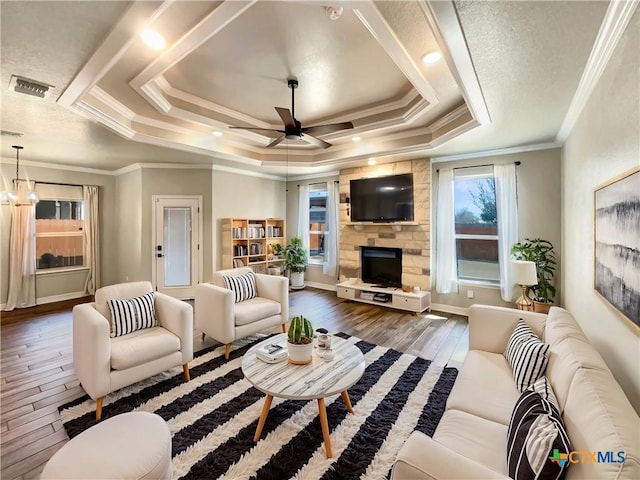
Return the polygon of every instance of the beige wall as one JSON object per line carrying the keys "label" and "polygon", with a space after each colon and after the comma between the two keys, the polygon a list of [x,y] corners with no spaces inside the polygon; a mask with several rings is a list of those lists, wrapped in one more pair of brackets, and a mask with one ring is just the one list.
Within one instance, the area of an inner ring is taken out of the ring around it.
{"label": "beige wall", "polygon": [[140,268],[142,253],[142,214],[140,193],[142,186],[142,169],[136,169],[116,177],[116,195],[117,226],[118,234],[116,238],[118,254],[117,262],[118,266],[118,277],[115,283],[130,281],[150,280]]}
{"label": "beige wall", "polygon": [[[517,161],[522,162],[517,168],[518,219],[519,239],[540,237],[549,240],[553,245],[559,263],[554,282],[557,288],[556,303],[561,302],[561,271],[560,264],[562,256],[561,239],[561,149],[545,150],[449,162],[445,164],[454,168],[492,164],[504,164]],[[432,285],[432,303],[462,308],[467,308],[475,303],[480,303],[514,308],[514,304],[502,300],[500,291],[498,287],[461,284],[458,293],[438,294]],[[432,219],[434,226],[432,237],[434,247],[432,254],[435,259],[435,225],[437,213],[436,203],[437,195],[437,171],[439,163],[432,163]],[[520,290],[516,288],[513,293],[514,299],[520,295]],[[469,290],[473,291],[474,299],[466,297]]]}
{"label": "beige wall", "polygon": [[[114,176],[105,174],[91,173],[31,166],[25,166],[30,180],[83,185],[100,185],[100,200],[101,254],[102,259],[101,278],[102,285],[115,282],[117,278],[116,218],[115,214],[116,196],[116,181]],[[86,276],[86,271],[74,272],[50,272],[36,276],[36,298],[48,300],[64,297],[76,293],[84,291],[84,283]],[[0,208],[0,262],[1,266],[0,287],[0,303],[4,304],[7,298],[10,221],[10,207],[3,204]],[[2,175],[10,182],[15,176],[15,160],[3,159],[2,164]],[[25,164],[21,163],[21,176],[24,176]]]}
{"label": "beige wall", "polygon": [[[213,243],[211,251],[216,253],[213,258],[214,264],[212,271],[217,270],[222,263],[222,257],[221,218],[264,218],[268,217],[275,218],[285,218],[287,209],[285,191],[285,182],[268,178],[244,175],[217,170],[213,170],[212,177],[212,191],[213,207],[212,214],[214,229]],[[290,227],[287,223],[285,227],[287,236],[290,236]],[[211,276],[205,276],[204,281],[212,281]]]}
{"label": "beige wall", "polygon": [[580,116],[563,149],[562,161],[563,267],[563,303],[575,316],[589,338],[600,352],[633,405],[640,412],[640,330],[625,319],[593,290],[593,192],[596,187],[619,174],[640,165],[640,120],[639,105],[640,65],[638,53],[640,42],[640,10],[637,10],[603,75]]}

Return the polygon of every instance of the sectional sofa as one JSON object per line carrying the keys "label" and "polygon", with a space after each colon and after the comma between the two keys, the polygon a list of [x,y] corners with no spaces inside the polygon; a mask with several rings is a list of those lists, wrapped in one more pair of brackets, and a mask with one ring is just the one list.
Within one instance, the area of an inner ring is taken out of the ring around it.
{"label": "sectional sofa", "polygon": [[512,333],[520,318],[524,320],[548,346],[546,375],[555,395],[574,454],[570,456],[565,479],[640,479],[640,419],[600,355],[590,343],[571,314],[556,306],[546,315],[505,308],[475,305],[469,309],[469,351],[447,403],[446,410],[432,438],[418,432],[413,433],[402,448],[394,465],[393,479],[459,479],[508,478],[507,453],[507,435],[512,412],[521,394],[516,387],[511,367],[503,354]]}

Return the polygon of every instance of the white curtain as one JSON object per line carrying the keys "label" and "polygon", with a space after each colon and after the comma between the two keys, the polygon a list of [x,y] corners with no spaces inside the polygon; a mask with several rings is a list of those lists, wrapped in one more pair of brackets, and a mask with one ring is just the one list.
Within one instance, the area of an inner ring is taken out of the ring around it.
{"label": "white curtain", "polygon": [[516,165],[513,163],[502,165],[495,165],[494,170],[496,194],[497,224],[498,222],[498,246],[501,286],[501,295],[503,300],[507,302],[512,302],[513,289],[514,283],[511,270],[510,257],[511,248],[518,240],[516,180]]}
{"label": "white curtain", "polygon": [[[30,307],[36,305],[35,279],[36,263],[35,230],[35,206],[31,205],[11,206],[11,219],[10,242],[9,264],[8,295],[5,310],[9,311],[18,308]],[[29,186],[27,181],[18,180],[16,186],[19,198],[24,198]]]}
{"label": "white curtain", "polygon": [[99,188],[96,186],[83,186],[84,227],[85,266],[90,267],[85,284],[85,289],[88,294],[93,295],[100,286],[100,253],[99,230],[99,211],[98,207],[99,203]]}
{"label": "white curtain", "polygon": [[309,191],[309,185],[299,185],[298,216],[298,221],[297,236],[302,239],[302,243],[307,252],[309,251],[309,214],[310,210]]}
{"label": "white curtain", "polygon": [[326,219],[326,227],[327,233],[325,239],[325,252],[323,266],[323,273],[337,278],[338,274],[339,236],[339,200],[340,196],[339,189],[339,185],[337,182],[327,183]]}
{"label": "white curtain", "polygon": [[435,280],[437,292],[444,294],[457,291],[457,265],[455,231],[454,192],[454,171],[450,168],[440,168],[438,178],[437,214],[436,225],[436,270]]}

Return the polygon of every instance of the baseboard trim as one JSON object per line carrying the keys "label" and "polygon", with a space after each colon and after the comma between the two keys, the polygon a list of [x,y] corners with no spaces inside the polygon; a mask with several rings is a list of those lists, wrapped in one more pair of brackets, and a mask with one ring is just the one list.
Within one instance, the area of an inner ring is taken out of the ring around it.
{"label": "baseboard trim", "polygon": [[464,316],[468,316],[468,308],[449,305],[436,303],[431,303],[431,310],[455,314]]}
{"label": "baseboard trim", "polygon": [[52,303],[62,301],[71,300],[79,298],[85,297],[89,294],[83,291],[78,292],[73,292],[64,294],[42,297],[36,299],[36,304],[38,305]]}
{"label": "baseboard trim", "polygon": [[335,285],[331,285],[318,282],[311,282],[305,281],[305,285],[311,287],[329,291],[337,291],[337,289]]}

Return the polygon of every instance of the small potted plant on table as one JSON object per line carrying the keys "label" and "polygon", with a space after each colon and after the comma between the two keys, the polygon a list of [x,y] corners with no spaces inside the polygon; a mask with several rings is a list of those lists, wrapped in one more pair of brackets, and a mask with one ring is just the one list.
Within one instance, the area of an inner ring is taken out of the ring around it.
{"label": "small potted plant on table", "polygon": [[287,345],[289,357],[288,359],[289,363],[300,365],[308,364],[312,361],[313,345],[313,339],[314,331],[311,322],[306,318],[302,316],[294,316],[291,320],[288,331],[288,340]]}
{"label": "small potted plant on table", "polygon": [[535,263],[537,272],[538,284],[527,287],[526,291],[527,295],[531,292],[534,305],[534,311],[540,313],[547,313],[553,304],[553,299],[556,293],[556,288],[552,283],[556,265],[557,263],[551,242],[538,238],[533,239],[527,239],[523,242],[519,242],[513,245],[511,252],[514,259],[519,260],[531,261]]}

